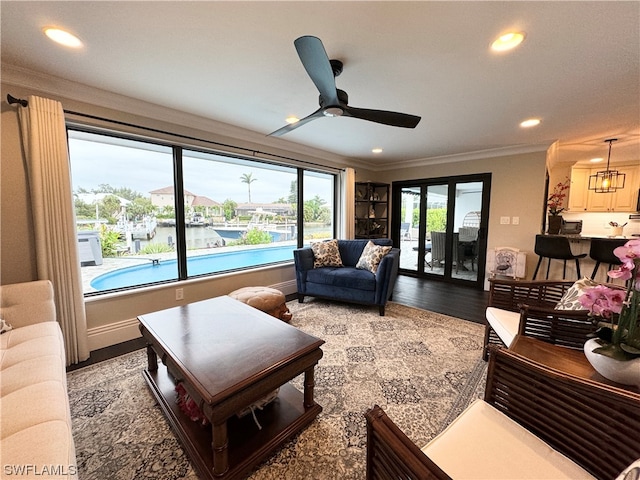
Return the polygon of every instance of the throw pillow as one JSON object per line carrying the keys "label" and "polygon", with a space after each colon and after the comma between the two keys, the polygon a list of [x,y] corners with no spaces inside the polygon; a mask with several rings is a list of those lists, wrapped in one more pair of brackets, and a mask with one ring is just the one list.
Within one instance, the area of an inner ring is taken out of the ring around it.
{"label": "throw pillow", "polygon": [[338,247],[338,239],[334,239],[320,242],[312,242],[311,246],[314,256],[314,268],[325,267],[342,267],[343,265]]}
{"label": "throw pillow", "polygon": [[370,240],[365,247],[356,265],[356,269],[365,269],[375,274],[378,268],[380,262],[385,255],[391,250],[392,246],[381,246],[375,244]]}
{"label": "throw pillow", "polygon": [[586,277],[575,282],[565,293],[556,306],[555,309],[562,310],[583,310],[585,309],[579,301],[580,296],[588,289],[597,286],[598,283]]}

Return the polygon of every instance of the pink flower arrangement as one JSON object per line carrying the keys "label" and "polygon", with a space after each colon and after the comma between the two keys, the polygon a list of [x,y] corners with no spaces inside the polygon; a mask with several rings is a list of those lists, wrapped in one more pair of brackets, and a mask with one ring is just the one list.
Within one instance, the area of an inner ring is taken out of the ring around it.
{"label": "pink flower arrangement", "polygon": [[579,301],[593,316],[609,320],[609,325],[602,326],[594,333],[599,339],[600,346],[592,351],[621,360],[628,360],[633,358],[640,357],[640,240],[629,240],[625,245],[616,248],[613,252],[622,262],[619,268],[609,271],[608,276],[612,278],[623,279],[627,285],[626,290],[599,285],[586,290]]}
{"label": "pink flower arrangement", "polygon": [[564,182],[560,182],[555,186],[552,194],[548,197],[547,207],[550,215],[555,216],[559,215],[563,211],[566,209],[563,206],[564,200],[567,194],[565,193],[569,188],[570,184],[570,180],[568,176]]}
{"label": "pink flower arrangement", "polygon": [[599,285],[589,289],[581,296],[579,300],[583,307],[591,312],[592,315],[608,319],[612,319],[612,314],[620,314],[625,297],[625,292],[622,290],[614,290],[603,285]]}

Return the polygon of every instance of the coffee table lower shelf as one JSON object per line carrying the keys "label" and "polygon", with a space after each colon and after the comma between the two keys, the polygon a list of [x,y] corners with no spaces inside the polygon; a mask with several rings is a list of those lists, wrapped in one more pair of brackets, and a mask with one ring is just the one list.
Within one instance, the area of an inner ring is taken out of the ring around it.
{"label": "coffee table lower shelf", "polygon": [[256,415],[262,427],[261,431],[250,414],[242,418],[232,417],[227,421],[228,439],[228,461],[229,469],[223,476],[214,476],[213,471],[212,439],[211,426],[204,426],[188,418],[180,409],[176,402],[175,385],[165,366],[159,363],[157,371],[144,370],[143,375],[173,429],[182,443],[202,479],[236,479],[243,478],[272,452],[313,421],[323,409],[317,404],[305,409],[303,402],[303,394],[288,383],[280,387],[278,398],[268,405],[261,411],[256,411]]}

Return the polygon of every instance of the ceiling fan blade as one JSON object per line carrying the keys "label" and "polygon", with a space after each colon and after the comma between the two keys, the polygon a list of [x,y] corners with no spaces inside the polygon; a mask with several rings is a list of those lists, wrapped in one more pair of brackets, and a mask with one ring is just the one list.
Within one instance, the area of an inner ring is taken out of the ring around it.
{"label": "ceiling fan blade", "polygon": [[287,125],[269,134],[268,136],[280,136],[285,134],[307,123],[316,118],[323,117],[323,110],[324,109],[320,108],[308,116],[301,119],[297,122]]}
{"label": "ceiling fan blade", "polygon": [[300,59],[309,76],[317,88],[324,101],[324,105],[330,106],[339,105],[333,70],[321,40],[313,36],[303,36],[295,39],[294,44]]}
{"label": "ceiling fan blade", "polygon": [[410,128],[415,128],[420,121],[421,117],[413,115],[395,112],[379,110],[364,109],[346,106],[342,108],[344,109],[343,116],[347,116],[378,123],[397,127]]}

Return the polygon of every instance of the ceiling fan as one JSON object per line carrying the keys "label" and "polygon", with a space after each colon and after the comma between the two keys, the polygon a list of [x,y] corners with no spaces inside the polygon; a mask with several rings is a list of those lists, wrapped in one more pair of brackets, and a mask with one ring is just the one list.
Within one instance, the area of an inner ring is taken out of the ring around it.
{"label": "ceiling fan", "polygon": [[269,134],[269,136],[280,136],[293,130],[317,118],[325,116],[329,117],[346,116],[397,127],[415,128],[422,118],[414,115],[388,111],[357,108],[348,106],[348,96],[346,92],[336,88],[335,77],[339,76],[343,68],[342,62],[338,60],[329,60],[321,40],[313,36],[303,36],[296,39],[294,44],[300,59],[308,74],[320,93],[319,102],[320,108],[308,116],[294,123],[285,126]]}

